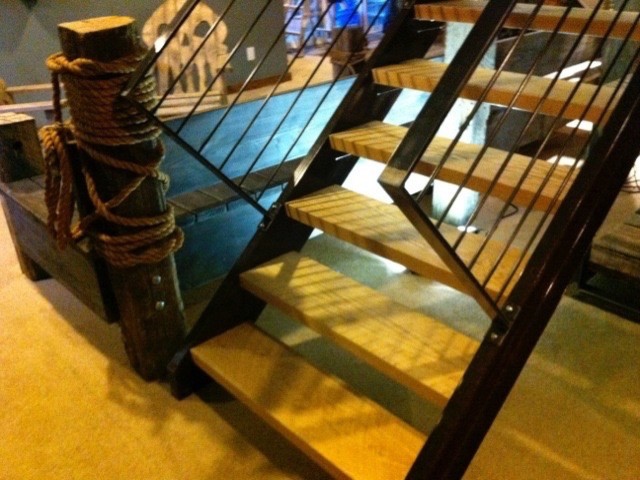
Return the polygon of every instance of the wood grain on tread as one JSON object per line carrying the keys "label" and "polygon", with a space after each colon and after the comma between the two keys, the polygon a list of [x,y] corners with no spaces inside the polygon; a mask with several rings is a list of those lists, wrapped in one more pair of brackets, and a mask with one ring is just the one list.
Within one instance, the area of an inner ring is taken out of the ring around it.
{"label": "wood grain on tread", "polygon": [[[510,105],[512,101],[515,108],[562,118],[587,120],[596,123],[604,123],[618,100],[614,97],[614,89],[610,87],[599,87],[589,84],[578,84],[560,79],[554,83],[550,78],[531,76],[525,83],[526,75],[518,73],[502,71],[482,101],[504,106]],[[373,74],[375,82],[383,85],[432,92],[439,82],[448,66],[447,64],[429,60],[419,59],[374,69]],[[471,100],[479,100],[494,76],[495,70],[484,68],[479,68],[474,71],[469,81],[462,89],[459,97]]]}
{"label": "wood grain on tread", "polygon": [[247,405],[252,410],[335,477],[372,480],[401,479],[405,477],[426,439],[424,435],[409,426],[373,402],[353,392],[342,382],[325,374],[308,363],[304,359],[251,324],[242,324],[192,349],[193,359],[198,366]]}
{"label": "wood grain on tread", "polygon": [[[458,185],[465,181],[465,187],[523,207],[544,211],[548,209],[555,210],[577,174],[577,170],[543,161],[533,161],[530,157],[514,154],[508,159],[510,153],[490,147],[485,151],[474,170],[470,171],[470,167],[481,151],[482,146],[459,142],[437,175],[438,179]],[[408,128],[377,122],[372,122],[365,125],[330,135],[331,148],[347,153],[377,161],[387,163],[393,153],[407,132]],[[436,137],[417,165],[415,172],[430,176],[445,154],[452,140]]]}
{"label": "wood grain on tread", "polygon": [[[465,292],[464,285],[448,268],[433,249],[395,205],[390,205],[338,186],[331,186],[306,197],[286,203],[287,212],[290,217],[371,252],[401,264],[413,272]],[[504,295],[508,294],[526,261],[526,256],[520,264],[522,253],[516,248],[507,248],[499,242],[489,240],[472,269],[472,273],[482,283],[486,282],[486,291],[495,299],[504,288]],[[466,264],[476,255],[484,240],[480,235],[465,235],[456,252]],[[451,245],[461,233],[454,227],[444,224],[439,231]],[[501,260],[492,273],[497,259]]]}
{"label": "wood grain on tread", "polygon": [[433,403],[443,407],[459,383],[477,347],[476,341],[427,316],[396,303],[386,296],[309,258],[291,252],[261,266],[241,274],[241,284],[245,289],[350,351],[356,356]]}
{"label": "wood grain on tread", "polygon": [[[558,6],[544,5],[530,23],[529,19],[536,5],[519,3],[515,6],[505,23],[505,28],[526,28],[530,30],[547,31],[554,31],[558,26],[561,32],[575,34],[579,34],[584,30],[586,35],[602,37],[606,35],[617,12],[613,10],[602,9],[593,14],[593,9],[583,8],[573,8],[562,21],[566,8]],[[475,23],[488,2],[475,0],[452,0],[433,3],[416,5],[415,10],[417,19],[448,22]],[[640,28],[636,21],[638,12],[622,12],[609,34],[609,37],[623,39],[632,31],[630,38],[635,41],[640,40]]]}

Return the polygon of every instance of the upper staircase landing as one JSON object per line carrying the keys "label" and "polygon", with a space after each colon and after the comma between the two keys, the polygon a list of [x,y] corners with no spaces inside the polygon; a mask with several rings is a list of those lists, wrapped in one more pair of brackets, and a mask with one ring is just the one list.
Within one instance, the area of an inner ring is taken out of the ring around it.
{"label": "upper staircase landing", "polygon": [[[565,15],[566,7],[543,5],[532,21],[528,21],[536,6],[532,4],[517,4],[507,19],[504,26],[508,28],[520,29],[524,28],[540,31],[553,31],[558,28],[564,33],[579,34],[586,28],[585,35],[603,37],[609,32],[609,38],[625,38],[629,33],[632,40],[640,40],[640,27],[637,22],[637,12],[622,12],[615,24],[611,26],[616,17],[617,11],[600,9],[594,14],[592,9],[586,8],[572,8],[569,13]],[[436,3],[420,4],[415,7],[416,17],[422,20],[428,20],[448,22],[475,23],[486,6],[488,2],[473,0],[450,0]],[[588,20],[593,16],[592,22]]]}

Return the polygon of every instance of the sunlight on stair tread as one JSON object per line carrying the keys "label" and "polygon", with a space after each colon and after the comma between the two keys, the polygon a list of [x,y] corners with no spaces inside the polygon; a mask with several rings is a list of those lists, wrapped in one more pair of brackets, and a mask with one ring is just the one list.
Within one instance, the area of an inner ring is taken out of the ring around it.
{"label": "sunlight on stair tread", "polygon": [[[441,259],[395,205],[386,204],[334,185],[312,195],[287,203],[287,213],[293,218],[384,257],[399,263],[411,270],[424,276],[464,291],[460,282],[450,271]],[[508,292],[519,273],[521,253],[518,249],[512,247],[502,256],[504,246],[497,242],[491,240],[485,247],[473,268],[474,273],[480,281],[487,282],[486,289],[494,296],[502,289],[508,278],[513,277],[505,291]],[[474,257],[483,242],[482,238],[476,235],[467,235],[456,252],[466,261]],[[442,225],[442,232],[449,241],[453,241],[460,234],[454,226]],[[494,272],[493,267],[497,258],[501,260]],[[516,267],[515,276],[511,276]]]}
{"label": "sunlight on stair tread", "polygon": [[[443,165],[437,178],[446,182],[459,185],[466,180],[465,187],[483,193],[487,192],[492,196],[525,207],[531,205],[537,210],[555,209],[577,174],[576,170],[546,162],[536,161],[530,157],[490,148],[480,157],[482,146],[459,142]],[[392,125],[379,122],[371,122],[365,125],[330,135],[332,148],[386,164],[408,130],[406,127]],[[436,166],[440,164],[451,144],[451,140],[439,137],[435,137],[417,166],[416,171],[424,175],[431,175]],[[477,165],[472,171],[471,166],[476,161]],[[519,189],[514,194],[514,188],[519,185]]]}
{"label": "sunlight on stair tread", "polygon": [[302,360],[303,359],[250,324],[241,325],[193,349],[194,360],[210,375],[246,403],[253,410],[337,478],[386,479],[404,478],[425,439],[423,435],[384,410],[372,401],[352,392],[340,381],[326,375]]}
{"label": "sunlight on stair tread", "polygon": [[[559,25],[562,32],[578,34],[584,30],[587,35],[602,36],[610,31],[611,23],[616,17],[616,11],[603,8],[599,10],[591,22],[587,26],[587,22],[594,10],[586,8],[573,8],[565,20],[561,23],[565,9],[564,6],[544,5],[530,24],[529,17],[536,7],[534,4],[517,3],[503,26],[510,28],[526,28],[542,31],[554,31]],[[441,2],[422,4],[416,6],[416,16],[424,20],[430,20],[475,23],[487,3],[486,1],[470,0],[450,0]],[[632,29],[631,39],[640,40],[640,28],[635,24],[636,12],[629,11],[621,14],[609,34],[613,38],[625,38]]]}
{"label": "sunlight on stair tread", "polygon": [[[560,114],[565,118],[574,119],[584,119],[601,123],[605,122],[620,96],[613,88],[582,83],[578,86],[565,80],[554,81],[540,77],[526,77],[524,74],[502,71],[484,99],[485,102],[506,106],[513,101],[516,108],[556,116]],[[448,64],[421,59],[417,59],[394,65],[373,69],[374,80],[380,84],[394,87],[409,88],[432,92],[444,74]],[[477,68],[468,82],[461,90],[460,97],[472,100],[479,100],[495,73],[493,69]]]}
{"label": "sunlight on stair tread", "polygon": [[457,385],[477,347],[477,342],[420,313],[401,306],[385,296],[308,258],[290,253],[241,275],[241,284],[246,289],[322,334],[330,337],[356,355],[432,401],[442,405]]}

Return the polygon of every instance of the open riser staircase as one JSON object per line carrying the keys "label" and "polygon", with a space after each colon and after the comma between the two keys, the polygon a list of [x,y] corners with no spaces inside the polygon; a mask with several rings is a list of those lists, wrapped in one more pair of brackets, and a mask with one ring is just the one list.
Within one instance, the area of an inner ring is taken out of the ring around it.
{"label": "open riser staircase", "polygon": [[[190,392],[206,374],[237,397],[336,478],[460,478],[550,318],[578,262],[620,188],[638,152],[638,139],[622,139],[636,113],[634,59],[623,46],[638,37],[638,15],[629,11],[619,15],[601,5],[596,10],[528,4],[455,0],[428,4],[406,3],[318,142],[300,166],[285,191],[192,330],[187,344],[170,365],[175,395],[182,396]],[[472,339],[439,320],[409,308],[299,252],[314,228],[399,264],[414,273],[455,288],[475,298],[488,316],[485,338]],[[266,303],[272,305],[442,410],[441,420],[429,435],[401,420],[333,375],[322,371],[255,324]],[[569,59],[582,41],[596,42],[595,52],[576,73],[565,63],[556,71],[539,75],[545,51],[526,51],[531,61],[517,72],[509,70],[528,31],[546,32],[545,49],[556,36],[570,37]],[[451,59],[423,59],[434,36],[423,44],[399,51],[438,22],[467,23],[471,32]],[[359,163],[378,162],[387,165],[379,180],[395,203],[348,189],[341,185],[360,157]],[[385,122],[385,115],[402,89],[421,90],[431,95],[414,122],[403,126]],[[499,131],[525,112],[529,113],[510,150],[494,146]],[[512,48],[490,68],[481,60],[507,31]],[[473,201],[464,218],[453,226],[448,218],[459,196],[470,194]],[[479,144],[466,138],[479,123],[485,143]],[[459,115],[458,130],[442,127],[450,115]],[[631,66],[616,78],[611,72],[625,60]],[[482,115],[490,106],[494,120],[490,125]],[[525,133],[537,141],[522,145]],[[443,184],[449,188],[441,205]],[[582,128],[594,124],[590,134]]]}

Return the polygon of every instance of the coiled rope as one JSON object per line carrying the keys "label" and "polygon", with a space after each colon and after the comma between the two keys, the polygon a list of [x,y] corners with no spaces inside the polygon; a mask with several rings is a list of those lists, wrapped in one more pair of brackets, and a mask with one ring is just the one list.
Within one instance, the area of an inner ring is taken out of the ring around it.
{"label": "coiled rope", "polygon": [[[48,228],[61,249],[87,235],[91,237],[96,251],[112,265],[122,268],[158,262],[180,248],[184,240],[182,231],[176,226],[172,206],[160,215],[144,217],[124,217],[113,212],[149,177],[161,182],[165,191],[168,187],[168,177],[157,169],[165,154],[160,141],[147,164],[143,165],[116,158],[106,153],[109,147],[132,145],[157,139],[161,131],[132,105],[118,97],[141,58],[132,57],[110,62],[99,62],[81,58],[70,61],[60,52],[47,58],[47,66],[52,73],[54,116],[54,124],[40,129],[40,136],[45,152],[46,179],[45,198],[48,210]],[[89,197],[95,210],[72,226],[76,200],[73,191],[73,172],[67,146],[70,139],[94,161],[112,168],[133,174],[133,179],[112,198],[105,201],[98,194],[95,181],[84,162],[81,168]],[[155,81],[149,76],[132,92],[133,100],[147,108],[154,106]],[[60,97],[62,81],[64,84],[72,119],[63,123]],[[99,218],[117,226],[118,234],[113,234],[91,228]]]}

